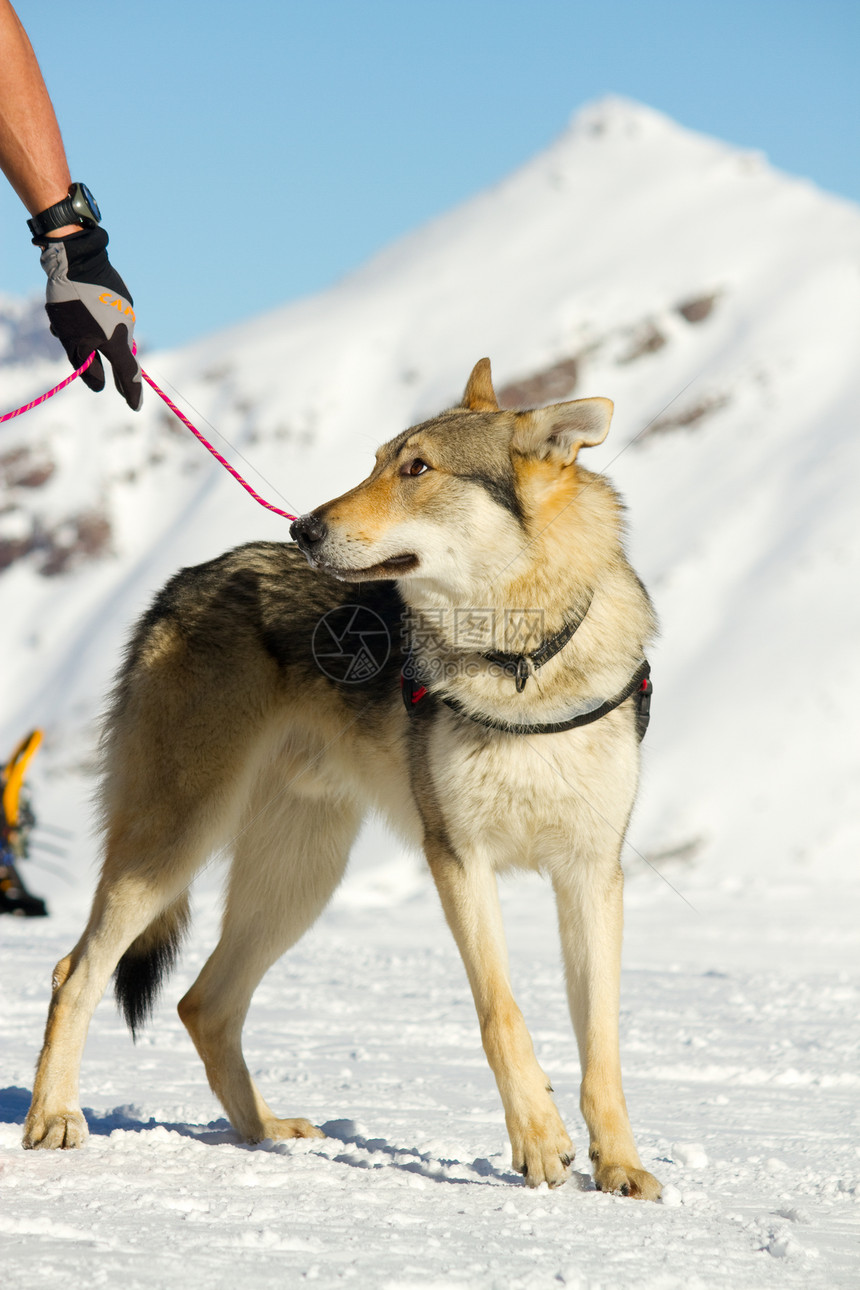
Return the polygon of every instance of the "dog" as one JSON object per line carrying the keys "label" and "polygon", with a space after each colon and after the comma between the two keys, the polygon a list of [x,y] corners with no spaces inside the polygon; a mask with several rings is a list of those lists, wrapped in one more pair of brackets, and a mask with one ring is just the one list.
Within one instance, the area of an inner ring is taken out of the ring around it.
{"label": "dog", "polygon": [[88,1133],[78,1102],[78,1069],[92,1012],[115,971],[117,999],[134,1034],[143,1025],[183,938],[192,878],[217,848],[232,850],[220,941],[178,1009],[233,1126],[249,1142],[323,1136],[306,1118],[279,1118],[263,1100],[242,1058],[241,1030],[252,995],[263,974],[319,916],[344,873],[351,846],[367,809],[381,810],[401,836],[423,849],[472,989],[484,1048],[504,1106],[514,1165],[530,1186],[562,1184],[569,1175],[574,1150],[510,987],[495,875],[512,866],[542,871],[555,890],[570,1009],[582,1066],[581,1101],[597,1189],[657,1200],[662,1188],[638,1157],[622,1089],[618,1032],[622,905],[620,853],[635,795],[650,689],[645,651],[657,628],[649,597],[625,556],[622,503],[606,479],[579,464],[578,453],[605,440],[614,408],[610,400],[593,397],[520,412],[499,409],[488,359],[473,369],[460,405],[407,430],[380,449],[368,479],[292,524],[293,543],[254,542],[173,577],[133,632],[105,721],[100,801],[105,856],[88,925],[78,945],[55,969],[49,1015],[24,1134],[25,1147],[77,1148]]}

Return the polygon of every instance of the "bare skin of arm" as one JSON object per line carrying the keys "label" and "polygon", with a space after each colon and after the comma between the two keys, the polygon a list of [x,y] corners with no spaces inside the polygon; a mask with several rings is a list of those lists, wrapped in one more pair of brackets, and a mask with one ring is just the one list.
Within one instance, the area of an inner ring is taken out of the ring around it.
{"label": "bare skin of arm", "polygon": [[[52,104],[31,44],[9,0],[0,0],[0,167],[31,215],[37,214],[67,197],[71,180],[63,142]],[[55,229],[48,236],[61,237],[78,231],[81,226],[74,224]]]}

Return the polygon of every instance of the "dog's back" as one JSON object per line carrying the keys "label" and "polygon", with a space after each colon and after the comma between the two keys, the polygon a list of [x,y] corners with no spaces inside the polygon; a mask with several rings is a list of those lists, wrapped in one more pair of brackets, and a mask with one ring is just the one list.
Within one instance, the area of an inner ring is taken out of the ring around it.
{"label": "dog's back", "polygon": [[[170,847],[178,846],[177,826],[188,836],[188,850],[226,848],[247,824],[248,798],[254,780],[275,760],[297,797],[330,792],[337,773],[336,797],[358,792],[358,780],[370,778],[368,758],[388,754],[404,723],[398,691],[401,663],[402,600],[392,582],[376,582],[349,589],[330,577],[313,573],[294,544],[253,542],[174,576],[140,621],[129,644],[103,728],[101,810],[105,833],[115,833],[120,816],[137,835],[170,837]],[[174,964],[188,917],[188,894],[185,888],[127,949],[117,968],[116,997],[133,1034],[146,1022],[163,979]],[[362,625],[371,627],[371,664],[354,680],[346,675]],[[150,869],[153,883],[172,882],[154,855]],[[320,753],[331,740],[341,744],[336,752]],[[342,765],[333,775],[332,758]]]}

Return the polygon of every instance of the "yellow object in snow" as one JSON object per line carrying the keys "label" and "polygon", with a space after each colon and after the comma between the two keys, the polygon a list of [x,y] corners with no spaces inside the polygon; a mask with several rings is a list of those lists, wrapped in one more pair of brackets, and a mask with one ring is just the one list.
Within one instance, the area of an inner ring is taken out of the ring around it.
{"label": "yellow object in snow", "polygon": [[17,828],[19,821],[19,812],[20,792],[29,763],[42,742],[42,732],[38,729],[33,731],[20,742],[2,772],[2,797],[3,821],[8,831]]}

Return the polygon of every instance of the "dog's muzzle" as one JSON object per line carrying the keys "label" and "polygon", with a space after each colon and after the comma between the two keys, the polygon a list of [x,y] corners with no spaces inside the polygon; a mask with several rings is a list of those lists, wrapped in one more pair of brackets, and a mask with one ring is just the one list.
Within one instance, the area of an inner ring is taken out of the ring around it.
{"label": "dog's muzzle", "polygon": [[329,531],[324,520],[311,513],[299,517],[290,525],[290,534],[307,558],[312,558],[327,535]]}

